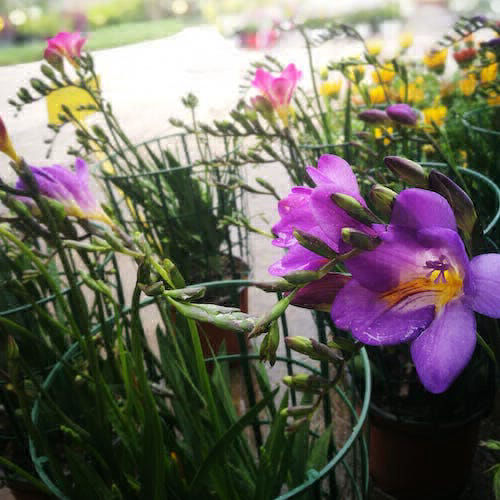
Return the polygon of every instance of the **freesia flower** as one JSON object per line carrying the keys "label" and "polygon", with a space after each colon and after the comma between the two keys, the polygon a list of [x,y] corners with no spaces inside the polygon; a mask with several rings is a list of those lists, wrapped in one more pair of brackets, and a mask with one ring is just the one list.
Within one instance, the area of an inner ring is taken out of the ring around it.
{"label": "freesia flower", "polygon": [[387,97],[386,96],[386,90],[380,85],[377,86],[370,89],[369,90],[369,96],[370,102],[372,105],[379,104],[386,102]]}
{"label": "freesia flower", "polygon": [[78,66],[75,59],[81,57],[81,50],[86,41],[86,38],[82,37],[80,33],[59,32],[55,37],[47,39],[47,47],[44,53],[44,57],[48,62],[56,67],[60,66],[62,59],[66,59],[74,66]]}
{"label": "freesia flower", "polygon": [[372,72],[372,78],[374,82],[378,84],[389,83],[393,80],[396,74],[393,63],[387,63],[384,67],[378,68]]}
{"label": "freesia flower", "polygon": [[300,186],[293,187],[289,195],[278,203],[278,209],[281,220],[271,229],[277,237],[273,241],[273,245],[289,249],[287,253],[269,268],[269,272],[274,275],[282,276],[297,270],[317,270],[329,260],[324,257],[320,256],[305,248],[299,244],[293,233],[295,228],[322,240],[333,250],[337,252],[340,248],[345,246],[341,240],[341,229],[345,226],[370,232],[369,228],[354,219],[332,202],[331,195],[335,193],[347,194],[366,206],[360,194],[356,178],[347,162],[338,156],[327,154],[320,156],[317,167],[307,166],[307,173],[315,184],[315,188]]}
{"label": "freesia flower", "polygon": [[329,81],[325,81],[321,83],[319,91],[322,96],[330,98],[337,98],[339,94],[342,87],[342,81],[340,78],[335,80]]}
{"label": "freesia flower", "polygon": [[439,126],[443,125],[447,114],[447,107],[443,105],[439,106],[433,107],[423,109],[422,111],[424,115],[424,119],[425,123],[430,125],[434,122]]}
{"label": "freesia flower", "polygon": [[402,191],[395,200],[390,225],[375,228],[382,242],[375,250],[364,252],[346,261],[346,265],[353,278],[336,296],[331,313],[337,327],[351,331],[354,337],[366,344],[379,345],[410,342],[411,354],[421,381],[430,392],[439,393],[446,390],[469,362],[476,344],[475,312],[498,318],[500,314],[500,254],[488,254],[476,256],[470,262],[457,230],[455,218],[448,202],[439,194],[415,188]]}
{"label": "freesia flower", "polygon": [[424,56],[423,61],[424,63],[430,70],[440,74],[444,71],[445,66],[448,53],[447,49],[443,49],[439,51],[433,51],[429,52]]}
{"label": "freesia flower", "polygon": [[290,111],[290,103],[298,82],[302,76],[302,72],[298,70],[293,63],[287,66],[282,72],[280,76],[276,77],[270,73],[261,68],[257,69],[252,85],[260,90],[265,98],[269,101],[286,127],[288,126],[288,119]]}
{"label": "freesia flower", "polygon": [[385,110],[390,119],[397,123],[404,125],[413,126],[417,123],[418,119],[418,115],[416,111],[407,104],[393,104],[395,105],[388,106]]}
{"label": "freesia flower", "polygon": [[394,129],[391,127],[386,127],[385,129],[377,128],[374,129],[374,136],[376,140],[379,140],[383,138],[383,144],[386,146],[390,144],[392,140],[387,136],[392,136]]}
{"label": "freesia flower", "polygon": [[[75,170],[73,171],[62,166],[56,165],[44,167],[38,167],[34,166],[30,167],[32,173],[36,182],[41,195],[55,200],[61,203],[64,207],[67,215],[87,219],[99,220],[111,225],[113,224],[109,217],[104,213],[90,189],[89,182],[89,170],[84,160],[78,157],[75,162]],[[24,180],[20,178],[16,184],[16,188],[20,190],[28,190]],[[19,197],[28,204],[32,203],[31,198],[23,197]]]}
{"label": "freesia flower", "polygon": [[477,54],[477,50],[473,47],[466,47],[453,53],[453,57],[457,63],[462,67],[469,65],[474,58],[475,58]]}
{"label": "freesia flower", "polygon": [[[353,195],[358,192],[354,176],[349,166],[339,158],[324,155],[312,173],[316,178],[317,188],[294,188],[297,200],[286,199],[287,210],[281,205],[281,233],[292,252],[295,244],[289,238],[293,227],[303,227],[305,231],[314,232],[334,249],[335,245],[345,252],[339,243],[339,235],[354,222],[360,230],[378,237],[379,244],[373,250],[363,251],[345,260],[345,265],[351,276],[350,280],[345,274],[331,273],[307,286],[293,299],[292,304],[324,309],[328,300],[332,301],[331,316],[337,327],[351,332],[357,340],[370,345],[390,345],[408,343],[418,375],[424,386],[433,393],[441,393],[449,387],[470,361],[476,345],[476,325],[474,312],[498,318],[500,314],[500,254],[483,254],[470,260],[458,232],[454,213],[446,199],[434,192],[417,188],[403,190],[391,203],[392,211],[390,224],[374,224],[369,228],[353,220],[331,200],[331,194],[341,187]],[[287,261],[286,272],[303,269],[304,262],[311,263],[311,258],[298,255]],[[318,269],[320,262],[307,269]]]}
{"label": "freesia flower", "polygon": [[498,65],[497,63],[493,63],[481,69],[480,74],[480,80],[482,84],[488,83],[493,81],[495,80],[497,75]]}
{"label": "freesia flower", "polygon": [[366,42],[366,45],[368,53],[375,56],[379,55],[382,49],[382,43],[380,40],[374,39],[376,40],[370,40]]}
{"label": "freesia flower", "polygon": [[422,89],[415,83],[409,83],[406,85],[402,85],[399,90],[399,96],[402,101],[410,103],[416,103],[421,102],[424,98],[424,93]]}
{"label": "freesia flower", "polygon": [[475,73],[468,73],[465,77],[458,82],[459,88],[463,95],[467,97],[473,94],[477,86],[477,79]]}
{"label": "freesia flower", "polygon": [[413,34],[410,32],[403,32],[399,37],[399,42],[400,46],[402,49],[406,49],[410,47],[413,44],[414,38]]}
{"label": "freesia flower", "polygon": [[5,125],[2,119],[0,117],[0,152],[4,153],[9,157],[16,163],[20,160],[13,146],[9,136]]}

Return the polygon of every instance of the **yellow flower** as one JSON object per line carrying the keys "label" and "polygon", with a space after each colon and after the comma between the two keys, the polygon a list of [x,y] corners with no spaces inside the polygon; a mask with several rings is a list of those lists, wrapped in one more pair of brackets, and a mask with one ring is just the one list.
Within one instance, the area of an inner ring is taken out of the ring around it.
{"label": "yellow flower", "polygon": [[369,54],[375,56],[379,55],[382,49],[382,42],[379,40],[369,40],[371,41],[367,41],[366,46]]}
{"label": "yellow flower", "polygon": [[420,75],[416,77],[414,81],[416,85],[421,86],[423,85],[425,80],[424,80],[423,76]]}
{"label": "yellow flower", "polygon": [[487,83],[495,80],[497,75],[498,64],[497,63],[493,63],[483,68],[480,72],[480,80],[482,84]]}
{"label": "yellow flower", "polygon": [[371,105],[383,103],[386,101],[386,97],[384,89],[381,85],[379,85],[370,89],[369,90],[369,95]]}
{"label": "yellow flower", "polygon": [[372,78],[374,82],[378,84],[383,83],[390,83],[394,78],[396,73],[395,72],[393,64],[389,63],[383,67],[379,68],[372,72]]}
{"label": "yellow flower", "polygon": [[326,81],[321,83],[319,92],[322,96],[330,98],[337,98],[341,89],[342,85],[342,81],[339,77],[338,79],[331,81]]}
{"label": "yellow flower", "polygon": [[[423,90],[414,83],[409,83],[407,91],[405,93],[405,87],[406,86],[402,85],[399,90],[399,96],[401,101],[411,103],[416,103],[421,102],[424,98],[424,94]],[[406,96],[406,101],[404,100]]]}
{"label": "yellow flower", "polygon": [[494,92],[490,92],[488,95],[487,101],[489,106],[499,106],[500,104],[500,95],[493,91]]}
{"label": "yellow flower", "polygon": [[443,105],[434,107],[424,109],[423,111],[425,123],[430,125],[433,121],[439,126],[443,125],[447,114],[447,107]]}
{"label": "yellow flower", "polygon": [[477,84],[477,79],[475,73],[468,73],[465,77],[458,82],[458,85],[460,90],[464,96],[471,96],[474,92],[476,88]]}
{"label": "yellow flower", "polygon": [[358,84],[360,83],[363,78],[365,74],[365,69],[364,65],[355,65],[357,66],[352,66],[348,67],[346,73],[346,77],[350,80]]}
{"label": "yellow flower", "polygon": [[0,151],[12,159],[16,164],[20,162],[20,158],[17,154],[14,148],[9,136],[5,125],[3,121],[0,116]]}
{"label": "yellow flower", "polygon": [[392,135],[393,131],[393,127],[387,127],[386,129],[376,128],[374,130],[375,139],[377,140],[382,138],[383,137],[384,137],[383,144],[385,145],[389,145],[391,141],[390,138],[386,137],[388,135]]}
{"label": "yellow flower", "polygon": [[424,56],[423,61],[426,66],[431,70],[437,72],[442,72],[444,69],[448,53],[447,49],[443,49],[443,50],[435,52],[429,52]]}
{"label": "yellow flower", "polygon": [[422,150],[423,148],[423,152],[427,154],[433,154],[435,151],[435,149],[433,145],[429,144],[424,144]]}
{"label": "yellow flower", "polygon": [[413,33],[409,32],[404,32],[400,34],[399,38],[399,42],[400,46],[402,49],[406,49],[410,47],[413,43],[414,39]]}

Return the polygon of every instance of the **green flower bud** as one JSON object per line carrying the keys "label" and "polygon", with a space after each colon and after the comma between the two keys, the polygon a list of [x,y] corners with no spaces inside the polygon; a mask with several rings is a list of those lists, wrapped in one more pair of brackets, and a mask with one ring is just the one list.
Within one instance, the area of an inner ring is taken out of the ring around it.
{"label": "green flower bud", "polygon": [[323,241],[319,238],[298,229],[294,229],[293,234],[301,246],[319,255],[329,259],[334,259],[338,254],[332,249]]}
{"label": "green flower bud", "polygon": [[397,195],[397,193],[390,189],[380,184],[375,184],[371,189],[369,196],[370,200],[379,212],[385,215],[389,215],[392,213],[392,209],[394,201]]}
{"label": "green flower bud", "polygon": [[342,209],[354,219],[367,225],[380,222],[378,218],[366,207],[365,207],[357,200],[353,197],[349,195],[341,193],[334,193],[331,197],[332,201],[340,208]]}
{"label": "green flower bud", "polygon": [[310,405],[306,405],[302,406],[297,406],[285,408],[280,411],[280,415],[284,417],[290,416],[295,418],[296,417],[302,417],[311,414],[314,410],[314,406]]}
{"label": "green flower bud", "polygon": [[320,273],[315,271],[301,270],[297,271],[288,274],[284,276],[284,279],[290,283],[297,285],[305,284],[316,280],[321,277]]}
{"label": "green flower bud", "polygon": [[428,175],[421,165],[408,159],[395,156],[386,156],[384,160],[385,165],[396,175],[410,184],[421,187],[428,187]]}
{"label": "green flower bud", "polygon": [[382,241],[377,237],[370,236],[363,232],[355,229],[349,228],[343,228],[341,232],[342,239],[345,243],[350,245],[355,248],[368,251],[376,248]]}
{"label": "green flower bud", "polygon": [[271,324],[270,331],[266,335],[261,343],[259,355],[261,361],[268,361],[272,367],[276,361],[276,354],[279,343],[280,336],[279,333],[279,327],[277,321],[275,321]]}

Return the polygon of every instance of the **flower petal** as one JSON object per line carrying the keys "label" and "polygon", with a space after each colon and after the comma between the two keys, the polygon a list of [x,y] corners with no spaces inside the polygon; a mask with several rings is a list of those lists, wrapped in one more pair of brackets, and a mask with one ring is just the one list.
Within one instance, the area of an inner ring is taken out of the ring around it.
{"label": "flower petal", "polygon": [[372,232],[368,227],[354,219],[332,201],[331,196],[334,193],[342,193],[351,195],[364,205],[364,201],[360,196],[337,189],[334,184],[327,184],[314,189],[311,198],[312,213],[318,225],[329,238],[331,243],[330,245],[332,249],[338,252],[341,239],[341,234],[342,228],[347,227],[362,230],[368,233]]}
{"label": "flower petal", "polygon": [[350,166],[345,160],[338,156],[330,154],[324,154],[319,158],[317,168],[311,166],[307,167],[307,172],[311,179],[319,186],[332,183],[343,193],[359,196],[359,189],[356,177]]}
{"label": "flower petal", "polygon": [[422,293],[413,295],[396,304],[392,307],[375,292],[368,290],[352,279],[339,292],[333,304],[331,313],[333,321],[337,327],[351,332],[353,336],[365,344],[374,345],[381,345],[396,344],[410,341],[416,337],[432,323],[435,307],[432,303],[432,296]]}
{"label": "flower petal", "polygon": [[427,190],[417,188],[405,189],[397,196],[395,200],[391,218],[391,224],[416,229],[422,229],[435,226],[451,229],[456,231],[456,223],[454,214],[449,204],[445,198],[438,194]]}
{"label": "flower petal", "polygon": [[290,273],[301,270],[317,270],[329,260],[304,248],[298,242],[295,245],[291,246],[285,255],[279,260],[270,266],[268,270],[271,275],[283,276]]}
{"label": "flower petal", "polygon": [[476,344],[475,319],[473,311],[465,305],[462,300],[455,300],[446,305],[429,327],[411,344],[411,354],[419,377],[426,389],[433,393],[442,393],[448,388],[463,370],[471,358]]}
{"label": "flower petal", "polygon": [[330,311],[334,300],[340,290],[350,281],[351,277],[348,275],[340,273],[329,273],[322,278],[307,285],[298,292],[290,304],[300,307],[308,308],[326,312]]}
{"label": "flower petal", "polygon": [[473,292],[471,306],[477,313],[496,318],[500,318],[500,254],[483,254],[472,259],[470,263],[471,277]]}

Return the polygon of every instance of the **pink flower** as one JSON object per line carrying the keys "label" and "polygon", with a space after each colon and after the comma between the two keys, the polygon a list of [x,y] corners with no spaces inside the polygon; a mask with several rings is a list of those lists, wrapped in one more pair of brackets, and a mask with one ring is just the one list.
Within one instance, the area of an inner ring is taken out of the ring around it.
{"label": "pink flower", "polygon": [[283,122],[284,126],[288,126],[288,117],[290,109],[290,102],[298,82],[302,76],[302,72],[298,70],[293,63],[287,66],[282,72],[280,76],[276,77],[270,73],[261,68],[257,69],[252,85],[260,90],[264,96],[271,104],[276,111]]}
{"label": "pink flower", "polygon": [[81,57],[81,50],[86,40],[79,32],[72,33],[66,32],[60,32],[54,37],[47,39],[47,47],[44,53],[44,58],[51,64],[57,68],[62,66],[62,59],[65,58],[74,66],[78,65],[74,59]]}

